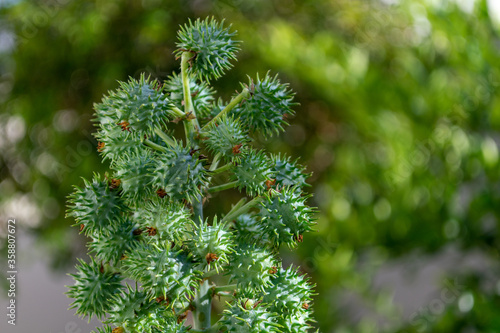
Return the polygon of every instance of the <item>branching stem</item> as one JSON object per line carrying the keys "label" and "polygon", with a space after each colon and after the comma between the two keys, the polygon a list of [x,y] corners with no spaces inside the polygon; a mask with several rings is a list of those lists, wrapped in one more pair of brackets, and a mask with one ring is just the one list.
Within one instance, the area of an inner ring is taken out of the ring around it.
{"label": "branching stem", "polygon": [[181,118],[185,116],[185,113],[181,110],[175,106],[173,106],[170,110],[172,115],[176,117]]}
{"label": "branching stem", "polygon": [[170,146],[175,146],[175,142],[165,133],[160,129],[159,128],[155,128],[154,131],[162,140]]}
{"label": "branching stem", "polygon": [[237,186],[239,182],[236,181],[232,182],[207,188],[209,193],[214,193],[220,191],[233,188]]}
{"label": "branching stem", "polygon": [[194,302],[195,311],[193,311],[193,317],[194,325],[195,329],[204,329],[205,333],[211,326],[211,304],[212,296],[208,280],[205,280],[200,286],[200,288],[195,297]]}
{"label": "branching stem", "polygon": [[147,139],[144,139],[143,142],[146,145],[156,150],[163,152],[167,152],[167,150],[166,148],[155,143]]}
{"label": "branching stem", "polygon": [[201,129],[201,132],[206,131],[211,125],[216,123],[219,119],[230,111],[242,101],[250,96],[250,91],[246,88],[244,88],[242,92],[232,99],[230,103],[216,116]]}
{"label": "branching stem", "polygon": [[183,88],[184,105],[185,111],[184,110],[185,116],[188,116],[184,124],[187,138],[191,141],[194,135],[199,129],[199,125],[194,108],[191,94],[190,90],[188,70],[189,68],[189,61],[193,58],[193,53],[187,51],[182,53],[181,60],[181,73]]}
{"label": "branching stem", "polygon": [[213,293],[214,294],[221,292],[231,292],[237,289],[237,284],[231,284],[229,285],[218,286],[212,287]]}
{"label": "branching stem", "polygon": [[233,165],[232,163],[229,163],[225,165],[213,170],[211,170],[211,174],[214,175],[221,173],[230,169],[234,166]]}
{"label": "branching stem", "polygon": [[247,213],[250,209],[254,207],[259,203],[261,202],[262,198],[263,197],[256,197],[244,205],[240,207],[235,206],[231,210],[221,221],[221,223],[233,220],[235,218],[240,215]]}

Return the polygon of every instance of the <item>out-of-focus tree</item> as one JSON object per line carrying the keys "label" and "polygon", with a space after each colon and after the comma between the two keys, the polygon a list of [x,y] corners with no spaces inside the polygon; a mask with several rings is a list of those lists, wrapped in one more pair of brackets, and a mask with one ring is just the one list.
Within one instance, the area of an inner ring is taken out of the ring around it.
{"label": "out-of-focus tree", "polygon": [[[384,261],[414,252],[433,253],[451,245],[466,253],[475,250],[494,262],[498,261],[500,200],[499,155],[500,100],[497,93],[500,82],[498,26],[493,22],[485,0],[472,1],[469,8],[454,1],[307,0],[131,1],[10,1],[0,9],[0,102],[2,106],[0,141],[2,177],[0,184],[2,214],[16,212],[46,246],[74,249],[74,234],[63,217],[65,197],[73,184],[99,166],[90,117],[92,106],[106,90],[116,88],[116,82],[144,71],[164,80],[174,66],[172,46],[178,25],[190,17],[213,15],[231,21],[246,44],[227,82],[242,81],[249,68],[282,73],[298,93],[297,98],[302,105],[286,135],[262,142],[272,150],[286,152],[287,146],[294,146],[293,155],[302,155],[301,162],[311,166],[316,204],[320,207],[318,234],[306,238],[297,262],[314,276],[318,292],[315,309],[322,330],[373,332],[378,318],[379,330],[407,332],[415,331],[456,332],[467,329],[484,332],[499,330],[500,302],[495,288],[491,288],[492,272],[500,272],[497,264],[487,273],[475,273],[463,278],[464,290],[439,318],[398,318],[390,304],[390,295],[372,291],[372,274]],[[371,309],[360,323],[352,323],[341,305],[341,297],[346,290],[361,296]],[[217,89],[228,97],[236,88],[216,83]],[[67,250],[58,263],[75,255]]]}

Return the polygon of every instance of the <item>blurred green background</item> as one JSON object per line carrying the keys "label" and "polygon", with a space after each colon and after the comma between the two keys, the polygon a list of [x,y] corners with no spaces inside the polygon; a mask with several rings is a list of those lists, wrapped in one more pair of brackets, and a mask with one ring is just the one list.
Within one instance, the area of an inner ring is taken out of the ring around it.
{"label": "blurred green background", "polygon": [[117,88],[117,81],[145,72],[163,80],[179,67],[173,55],[178,26],[191,18],[213,16],[232,24],[243,44],[235,68],[214,84],[220,95],[227,98],[249,74],[275,72],[296,91],[300,105],[285,134],[262,141],[269,150],[297,157],[312,172],[311,203],[319,207],[317,232],[307,235],[297,252],[284,251],[285,261],[300,265],[318,287],[314,306],[318,326],[322,332],[500,332],[500,267],[499,263],[500,171],[499,167],[500,121],[500,73],[499,2],[495,0],[205,0],[46,0],[1,0],[0,5],[0,224],[5,225],[7,217],[14,216],[35,241],[28,250],[41,252],[58,275],[71,271],[75,258],[84,256],[84,239],[64,216],[66,196],[94,171],[103,172],[108,169],[99,159],[92,134],[92,106],[106,91]]}

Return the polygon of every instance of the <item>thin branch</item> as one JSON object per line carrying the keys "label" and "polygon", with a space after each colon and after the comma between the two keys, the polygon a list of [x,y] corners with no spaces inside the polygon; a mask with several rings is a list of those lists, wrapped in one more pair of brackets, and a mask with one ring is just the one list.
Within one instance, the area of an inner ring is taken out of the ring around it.
{"label": "thin branch", "polygon": [[238,182],[237,181],[233,181],[235,182],[232,182],[224,184],[211,187],[206,190],[210,193],[213,193],[224,190],[233,188],[237,186]]}
{"label": "thin branch", "polygon": [[156,150],[163,152],[167,152],[167,150],[166,148],[155,143],[147,139],[144,139],[143,142],[146,145]]}
{"label": "thin branch", "polygon": [[249,98],[250,94],[249,90],[245,87],[242,92],[232,99],[230,103],[218,114],[209,122],[201,129],[201,132],[206,131],[211,125],[216,123],[222,116],[226,114],[230,111],[236,106],[244,99]]}
{"label": "thin branch", "polygon": [[247,212],[256,205],[261,202],[262,198],[263,197],[256,197],[249,202],[242,206],[236,209],[233,208],[221,221],[221,223],[233,220],[234,218]]}
{"label": "thin branch", "polygon": [[230,169],[234,166],[233,165],[232,163],[229,163],[225,165],[213,170],[211,170],[211,174],[214,175],[221,173]]}
{"label": "thin branch", "polygon": [[155,128],[154,131],[162,140],[170,146],[175,146],[175,142],[165,133],[160,129],[159,128]]}

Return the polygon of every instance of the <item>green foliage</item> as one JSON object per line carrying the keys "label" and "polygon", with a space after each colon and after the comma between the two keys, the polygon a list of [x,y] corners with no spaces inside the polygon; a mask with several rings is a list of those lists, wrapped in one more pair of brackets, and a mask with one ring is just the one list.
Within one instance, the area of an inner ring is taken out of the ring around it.
{"label": "green foliage", "polygon": [[[307,311],[293,308],[310,302],[311,288],[295,271],[277,271],[282,264],[278,256],[280,244],[296,245],[311,228],[314,210],[305,204],[307,196],[302,194],[306,176],[303,168],[284,158],[251,148],[249,130],[267,135],[282,128],[282,122],[276,122],[275,116],[289,114],[293,94],[275,78],[258,81],[256,86],[245,88],[215,115],[208,111],[215,91],[205,83],[196,83],[195,78],[218,78],[234,56],[235,43],[228,39],[234,34],[215,21],[198,21],[180,30],[177,54],[181,57],[181,75],[172,75],[163,87],[141,75],[141,80],[130,79],[96,105],[99,147],[105,159],[110,159],[112,172],[103,181],[97,175],[92,183],[85,181],[85,189],[78,188],[70,197],[69,213],[92,239],[88,246],[92,264],[77,265],[76,283],[67,294],[76,299],[73,305],[82,316],[97,316],[120,332],[186,332],[191,329],[184,324],[187,312],[192,311],[195,332],[213,332],[223,329],[229,332],[307,332],[312,325]],[[204,219],[204,207],[213,194],[235,187],[246,193],[228,212]],[[230,297],[228,306],[214,325],[211,321],[212,300],[215,296]],[[275,300],[257,301],[251,306],[248,298],[242,303],[242,293],[258,299],[266,293],[276,296]],[[176,130],[169,130],[176,124],[183,125],[185,140],[175,137]],[[122,278],[137,282],[135,288],[119,283]],[[200,128],[199,114],[207,118],[205,126]],[[258,120],[260,111],[267,112],[263,121]],[[185,60],[196,52],[187,68]]]}

